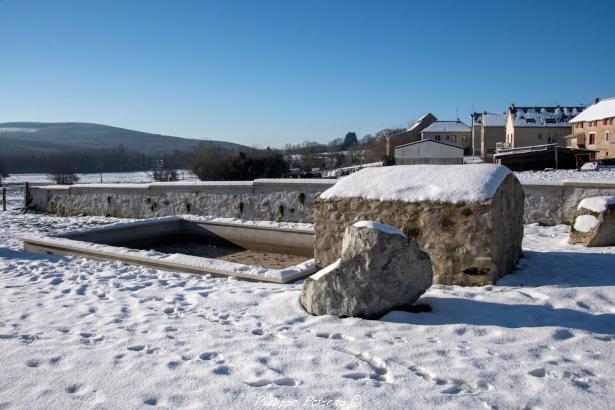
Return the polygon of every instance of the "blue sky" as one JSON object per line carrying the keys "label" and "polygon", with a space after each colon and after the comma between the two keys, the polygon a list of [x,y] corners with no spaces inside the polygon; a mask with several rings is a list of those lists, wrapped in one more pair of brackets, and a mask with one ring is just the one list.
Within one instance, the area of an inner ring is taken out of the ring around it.
{"label": "blue sky", "polygon": [[596,96],[615,96],[615,55],[613,51],[615,2],[526,2],[520,1],[478,2],[342,1],[188,1],[0,0],[0,121],[72,121],[101,123],[151,132],[195,138],[220,139],[251,145],[283,147],[285,143],[299,143],[306,140],[328,141],[352,130],[360,136],[388,127],[404,126],[427,111],[442,119],[455,119],[457,111],[466,123],[471,110],[503,112],[511,102],[521,105],[589,103]]}

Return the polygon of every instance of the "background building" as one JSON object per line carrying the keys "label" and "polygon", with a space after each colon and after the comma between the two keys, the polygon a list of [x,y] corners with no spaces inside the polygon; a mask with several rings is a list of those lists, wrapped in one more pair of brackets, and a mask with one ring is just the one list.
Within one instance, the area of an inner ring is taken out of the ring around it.
{"label": "background building", "polygon": [[599,159],[615,158],[615,98],[611,98],[600,101],[597,97],[593,104],[571,120],[572,128],[571,138],[568,139],[570,148],[585,148],[599,151],[598,156]]}
{"label": "background building", "polygon": [[408,143],[413,142],[419,141],[421,138],[421,132],[426,128],[433,123],[437,121],[437,119],[432,113],[427,113],[421,117],[408,128],[404,131],[390,136],[391,143],[393,146],[397,146]]}
{"label": "background building", "polygon": [[463,164],[464,148],[460,146],[442,142],[431,139],[426,139],[416,142],[410,143],[395,147],[395,165],[435,164],[445,165],[448,164]]}
{"label": "background building", "polygon": [[506,113],[484,113],[474,113],[471,115],[472,119],[472,139],[474,155],[479,155],[484,158],[495,153],[497,142],[504,142],[506,138],[506,121],[507,117]]}
{"label": "background building", "polygon": [[426,128],[425,128],[421,134],[423,140],[429,139],[437,141],[460,146],[464,148],[464,152],[467,156],[472,154],[472,142],[471,127],[459,120],[455,121],[436,121]]}
{"label": "background building", "polygon": [[555,143],[563,147],[567,146],[565,137],[571,133],[571,125],[569,121],[584,110],[583,106],[573,107],[516,107],[513,103],[509,108],[507,113],[506,128],[506,147],[513,148],[540,145],[551,144]]}

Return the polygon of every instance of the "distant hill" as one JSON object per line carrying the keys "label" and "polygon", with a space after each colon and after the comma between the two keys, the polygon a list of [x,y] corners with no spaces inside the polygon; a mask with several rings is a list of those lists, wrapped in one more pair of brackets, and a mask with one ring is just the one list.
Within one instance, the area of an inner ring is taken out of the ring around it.
{"label": "distant hill", "polygon": [[165,153],[170,153],[176,150],[183,151],[191,151],[200,144],[206,142],[212,143],[224,148],[235,149],[245,149],[245,146],[223,141],[189,139],[137,131],[104,125],[87,123],[48,123],[26,122],[0,123],[0,152],[5,155],[11,155],[30,152],[40,152],[53,153],[81,149],[117,148],[121,144],[126,150],[150,155]]}

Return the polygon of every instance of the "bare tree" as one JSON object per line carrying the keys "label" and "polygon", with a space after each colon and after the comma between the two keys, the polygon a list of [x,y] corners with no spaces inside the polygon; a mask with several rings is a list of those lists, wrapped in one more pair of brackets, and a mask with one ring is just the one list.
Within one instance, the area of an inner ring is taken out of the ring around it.
{"label": "bare tree", "polygon": [[4,178],[10,177],[9,176],[8,170],[5,163],[1,161],[0,162],[0,186],[2,183]]}
{"label": "bare tree", "polygon": [[177,170],[169,166],[169,162],[163,159],[155,161],[152,165],[152,169],[149,173],[153,180],[157,182],[173,182],[178,180],[178,175]]}
{"label": "bare tree", "polygon": [[58,184],[63,185],[71,185],[79,181],[79,179],[69,161],[63,158],[59,158],[54,161],[51,170],[52,179]]}

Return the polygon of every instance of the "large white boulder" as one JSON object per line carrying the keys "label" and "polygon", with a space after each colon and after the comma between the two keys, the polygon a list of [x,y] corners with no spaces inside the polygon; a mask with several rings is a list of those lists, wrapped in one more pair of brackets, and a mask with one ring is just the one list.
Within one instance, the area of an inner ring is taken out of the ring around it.
{"label": "large white boulder", "polygon": [[356,316],[368,318],[379,317],[391,310],[412,303],[431,286],[433,274],[429,256],[419,248],[416,242],[405,235],[398,228],[370,221],[360,221],[346,229],[343,239],[341,258],[305,280],[300,299],[301,303],[308,312],[315,315]]}
{"label": "large white boulder", "polygon": [[582,244],[589,247],[608,246],[615,245],[615,196],[600,196],[586,198],[580,201],[574,216],[569,238],[569,243],[574,244]]}

